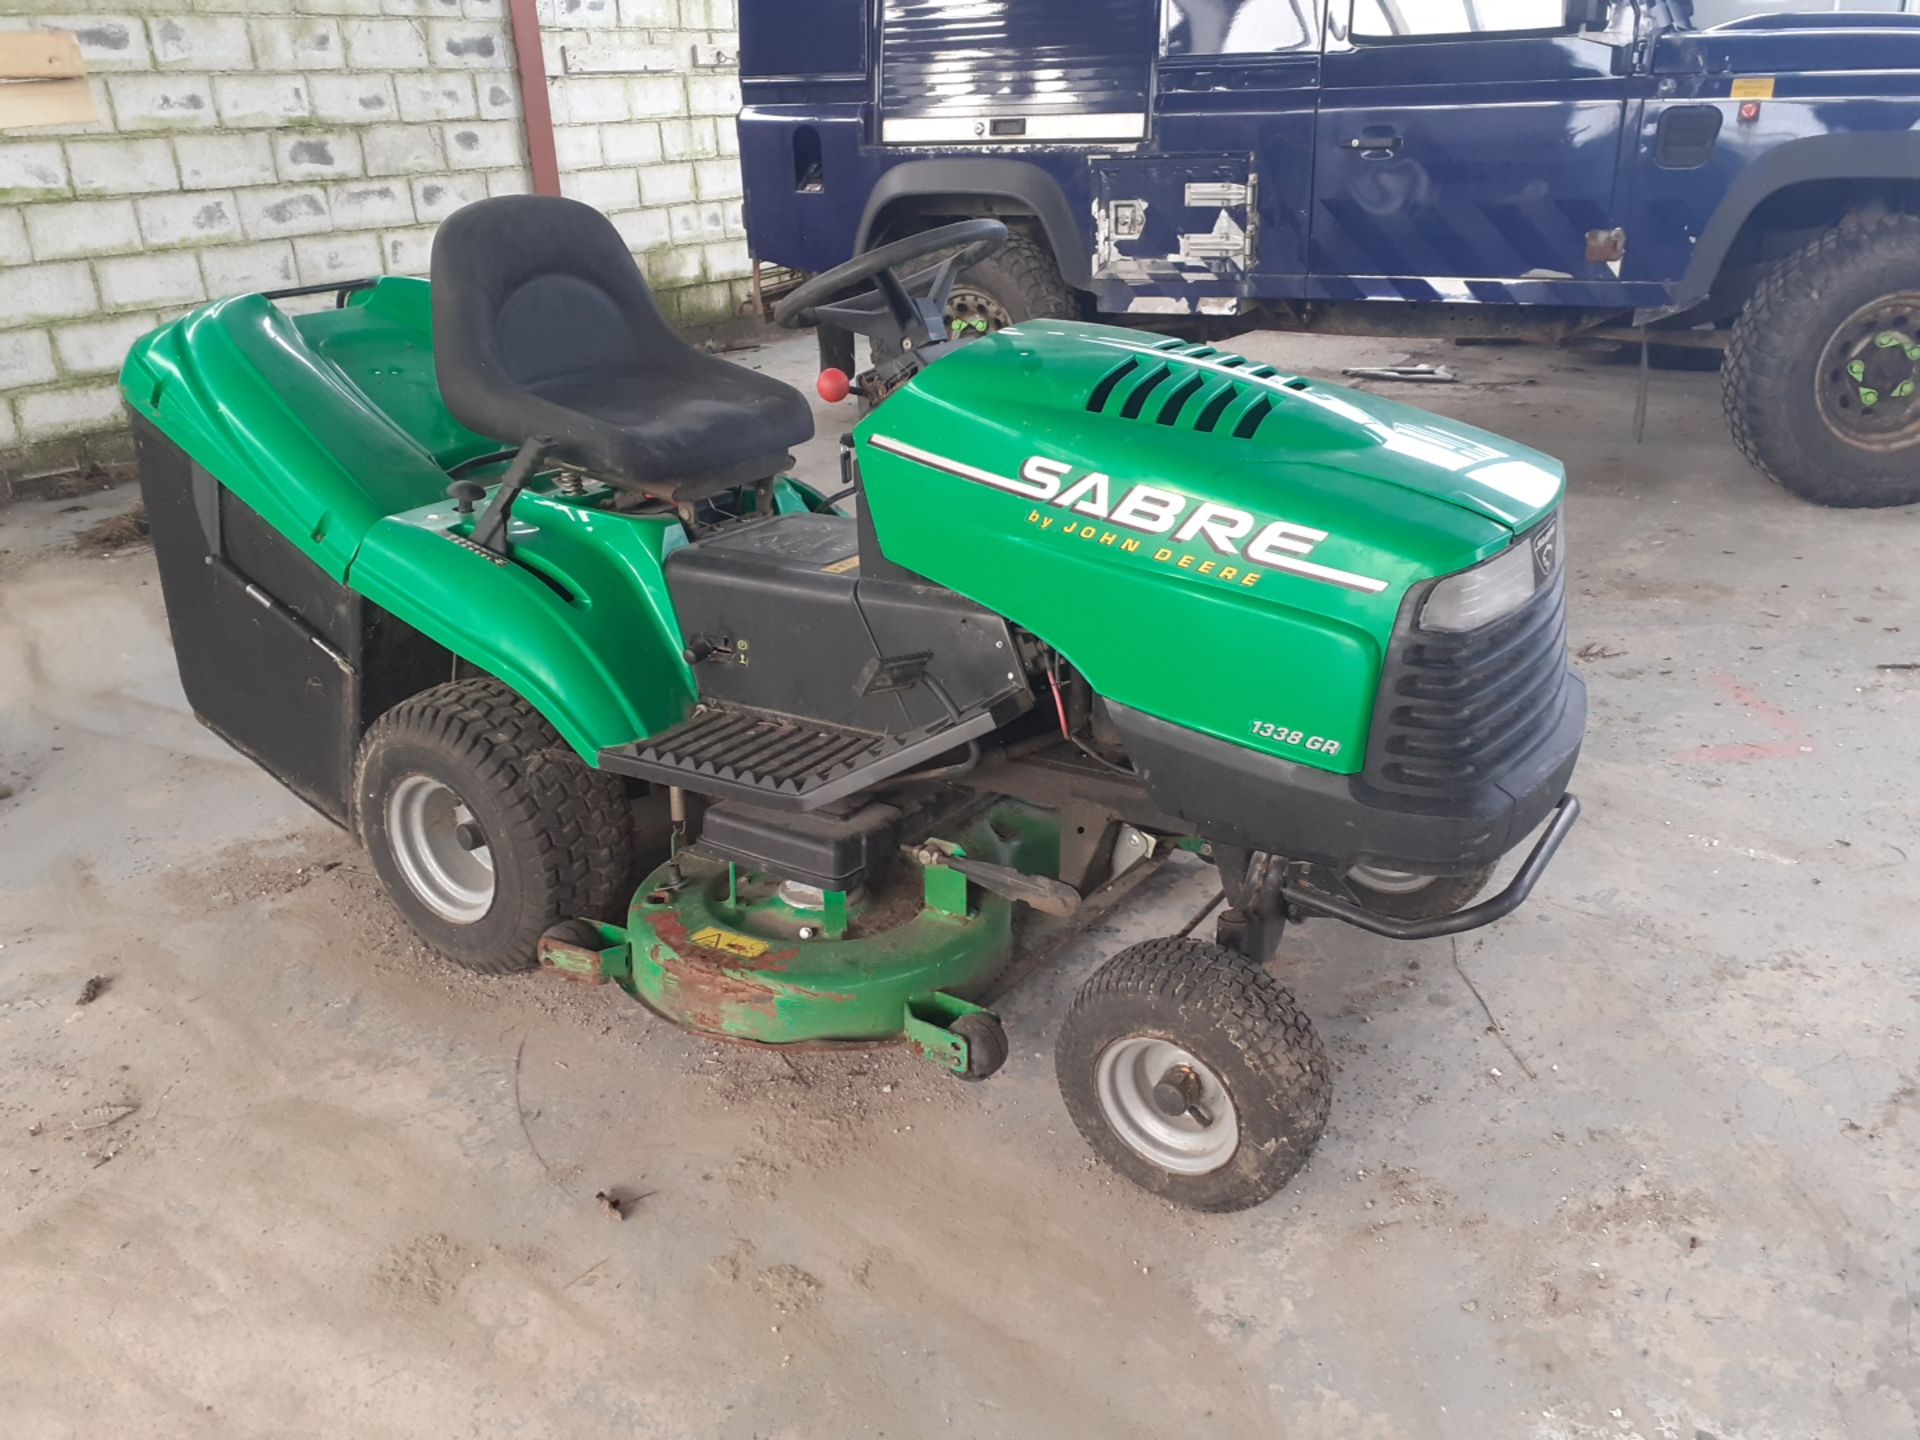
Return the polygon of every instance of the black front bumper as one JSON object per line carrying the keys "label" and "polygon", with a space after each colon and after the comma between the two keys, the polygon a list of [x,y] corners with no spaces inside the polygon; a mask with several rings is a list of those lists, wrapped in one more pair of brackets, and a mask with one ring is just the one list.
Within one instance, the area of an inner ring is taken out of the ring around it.
{"label": "black front bumper", "polygon": [[1463,874],[1491,865],[1546,819],[1564,797],[1581,749],[1587,714],[1586,685],[1569,672],[1556,699],[1557,711],[1527,749],[1470,791],[1441,796],[1408,794],[1375,786],[1363,775],[1337,775],[1206,736],[1116,704],[1108,707],[1156,807],[1192,825],[1207,840],[1339,867],[1366,864],[1420,873]]}

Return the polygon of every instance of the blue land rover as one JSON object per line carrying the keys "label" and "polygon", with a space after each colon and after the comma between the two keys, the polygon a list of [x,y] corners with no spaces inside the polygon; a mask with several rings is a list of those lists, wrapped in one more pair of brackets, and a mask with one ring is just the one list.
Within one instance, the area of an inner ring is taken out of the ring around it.
{"label": "blue land rover", "polygon": [[[1388,334],[1644,337],[1658,354],[1719,358],[1731,431],[1754,464],[1794,493],[1829,506],[1920,502],[1920,19],[1907,0],[1663,0],[808,0],[740,0],[744,107],[739,124],[751,242],[758,259],[814,271],[915,229],[983,213],[1007,219],[1017,239],[966,277],[948,316],[961,329],[990,328],[1041,315],[1096,314],[1188,329],[1271,324]],[[883,395],[888,356],[862,379]],[[851,367],[850,336],[822,342]]]}

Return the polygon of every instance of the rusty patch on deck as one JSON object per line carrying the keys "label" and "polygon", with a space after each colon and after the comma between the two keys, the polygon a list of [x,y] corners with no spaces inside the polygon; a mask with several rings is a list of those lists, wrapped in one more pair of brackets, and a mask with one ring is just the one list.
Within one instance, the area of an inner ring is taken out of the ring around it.
{"label": "rusty patch on deck", "polygon": [[744,963],[741,955],[695,937],[676,910],[649,913],[643,918],[660,943],[653,947],[653,958],[673,987],[672,996],[680,1021],[699,1030],[724,1033],[740,1028],[756,1031],[777,1020],[777,1003],[784,997],[833,1001],[848,998],[772,985],[753,977],[760,972],[776,974],[800,954],[798,949],[770,950]]}

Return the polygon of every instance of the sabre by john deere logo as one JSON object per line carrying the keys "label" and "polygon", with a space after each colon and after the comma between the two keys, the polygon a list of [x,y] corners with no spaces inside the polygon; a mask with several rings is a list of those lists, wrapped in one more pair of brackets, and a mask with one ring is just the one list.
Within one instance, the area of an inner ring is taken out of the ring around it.
{"label": "sabre by john deere logo", "polygon": [[[1308,558],[1329,536],[1327,531],[1283,520],[1263,521],[1245,510],[1147,483],[1120,486],[1101,471],[1078,472],[1068,463],[1034,455],[1025,462],[1018,477],[1001,476],[882,436],[873,436],[870,445],[932,468],[1040,502],[1028,516],[1030,523],[1097,544],[1110,545],[1129,554],[1145,549],[1138,535],[1166,541],[1147,552],[1154,561],[1245,587],[1258,586],[1264,570],[1278,570],[1371,594],[1387,589],[1386,581],[1322,565]],[[1175,546],[1193,547],[1182,553]]]}

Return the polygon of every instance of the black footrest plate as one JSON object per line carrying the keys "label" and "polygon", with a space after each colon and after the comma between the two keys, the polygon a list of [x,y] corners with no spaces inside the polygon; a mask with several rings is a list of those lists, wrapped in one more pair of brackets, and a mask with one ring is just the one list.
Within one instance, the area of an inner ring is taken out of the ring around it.
{"label": "black footrest plate", "polygon": [[601,751],[603,769],[719,797],[745,799],[776,808],[808,810],[836,801],[924,763],[995,728],[995,714],[984,710],[936,731],[897,736],[819,726],[788,715],[708,705],[680,725],[641,742]]}

